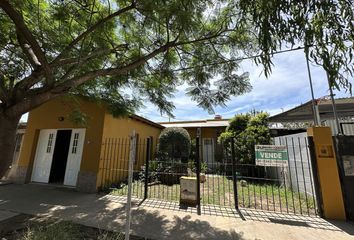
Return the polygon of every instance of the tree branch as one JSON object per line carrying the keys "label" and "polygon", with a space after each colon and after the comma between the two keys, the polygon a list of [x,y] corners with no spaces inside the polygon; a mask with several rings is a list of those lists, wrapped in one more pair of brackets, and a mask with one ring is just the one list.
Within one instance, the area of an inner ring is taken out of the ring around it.
{"label": "tree branch", "polygon": [[213,34],[208,35],[204,37],[199,38],[188,41],[179,42],[175,45],[178,46],[183,45],[196,43],[204,41],[213,39],[217,37],[226,32],[231,31],[233,30],[225,29],[224,30],[220,30]]}
{"label": "tree branch", "polygon": [[26,43],[24,37],[23,39],[23,35],[18,32],[17,33],[17,38],[20,46],[22,50],[28,59],[30,63],[31,66],[35,69],[37,69],[41,65],[36,56],[33,52],[30,46]]}
{"label": "tree branch", "polygon": [[52,99],[57,96],[63,95],[65,93],[59,93],[55,94],[50,91],[44,91],[46,92],[38,93],[37,95],[24,98],[23,100],[14,105],[9,107],[5,110],[4,114],[10,117],[15,117],[25,113],[32,109],[37,107],[46,102]]}
{"label": "tree branch", "polygon": [[54,66],[55,67],[59,66],[72,64],[82,62],[80,61],[85,61],[90,60],[97,57],[101,56],[105,54],[109,54],[117,52],[120,47],[125,48],[129,45],[127,44],[122,44],[117,46],[113,49],[106,49],[96,50],[92,53],[83,57],[68,58],[59,60],[60,61],[50,63],[50,66]]}
{"label": "tree branch", "polygon": [[56,57],[52,63],[56,63],[64,57],[74,46],[88,35],[94,31],[108,21],[114,18],[115,17],[120,15],[126,12],[135,8],[135,1],[133,1],[132,4],[127,7],[121,9],[111,14],[100,20],[93,25],[84,32],[82,33],[78,36],[64,48],[62,52]]}
{"label": "tree branch", "polygon": [[[22,35],[25,40],[27,41],[35,55],[41,64],[41,66],[44,70],[48,81],[50,81],[51,77],[52,76],[51,71],[44,53],[36,40],[26,25],[21,14],[16,11],[7,0],[1,0],[0,2],[0,6],[13,22],[15,25],[18,32],[18,34]],[[26,53],[24,54],[28,54],[28,52]]]}
{"label": "tree branch", "polygon": [[4,77],[1,73],[0,78],[0,99],[2,102],[6,102],[8,98],[8,97],[5,85],[4,86],[4,81],[5,81]]}
{"label": "tree branch", "polygon": [[33,85],[37,83],[41,80],[43,76],[41,71],[37,69],[35,69],[31,74],[20,81],[16,84],[14,88],[16,93],[17,90],[26,90],[30,89]]}
{"label": "tree branch", "polygon": [[69,79],[53,88],[52,92],[59,93],[80,85],[87,81],[88,81],[97,77],[104,76],[115,76],[127,73],[129,71],[143,64],[150,59],[172,47],[176,45],[175,40],[164,45],[150,53],[132,62],[131,63],[119,68],[110,68],[91,71],[85,74]]}
{"label": "tree branch", "polygon": [[[97,77],[106,76],[116,76],[124,74],[137,67],[143,64],[150,59],[163,52],[167,51],[169,48],[187,44],[200,42],[203,41],[208,40],[222,33],[220,31],[216,34],[212,35],[198,39],[190,40],[192,41],[177,42],[177,38],[174,40],[163,45],[159,48],[144,56],[122,67],[114,68],[101,69],[88,72],[82,75],[71,78],[61,83],[54,87],[50,91],[56,94],[59,94],[67,91]],[[36,93],[41,90],[36,88]],[[27,93],[31,94],[31,90]]]}
{"label": "tree branch", "polygon": [[148,54],[141,57],[124,66],[115,68],[100,69],[88,72],[79,76],[74,77],[67,80],[63,82],[59,83],[55,86],[48,88],[48,86],[31,90],[31,89],[26,92],[26,97],[20,102],[8,108],[7,110],[9,114],[16,116],[16,114],[22,114],[37,106],[38,106],[56,96],[64,94],[73,88],[78,86],[90,80],[103,76],[116,76],[120,75],[125,74],[130,71],[145,63],[159,54],[166,51],[170,48],[182,45],[201,42],[202,41],[208,40],[218,36],[223,32],[219,31],[214,34],[203,37],[198,39],[194,39],[189,41],[177,42],[177,38],[167,43],[156,49]]}

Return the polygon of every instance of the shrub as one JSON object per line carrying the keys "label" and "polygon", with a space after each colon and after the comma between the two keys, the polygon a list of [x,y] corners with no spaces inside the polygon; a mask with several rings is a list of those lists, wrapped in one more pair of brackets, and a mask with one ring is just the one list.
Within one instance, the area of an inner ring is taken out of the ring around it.
{"label": "shrub", "polygon": [[191,139],[188,132],[182,128],[172,127],[170,128],[165,128],[161,133],[159,137],[158,150],[158,156],[165,156],[162,158],[169,158],[175,160],[179,159],[186,162],[190,154],[191,148]]}
{"label": "shrub", "polygon": [[[161,168],[161,164],[157,161],[156,160],[152,160],[149,162],[148,171],[148,182],[151,183],[157,181],[158,177],[158,173],[159,173]],[[145,170],[146,166],[147,165],[142,166],[140,171],[139,174],[139,180],[141,181],[145,181],[146,169]]]}
{"label": "shrub", "polygon": [[234,138],[235,150],[235,156],[238,162],[244,163],[255,164],[255,153],[254,146],[257,144],[270,144],[271,140],[270,133],[268,125],[268,114],[261,112],[254,112],[253,114],[249,113],[245,115],[241,114],[236,115],[232,120],[231,118],[230,124],[226,131],[221,134],[218,139],[219,143],[223,142],[226,147],[226,151],[230,154],[231,148],[227,147],[230,142],[232,138]]}

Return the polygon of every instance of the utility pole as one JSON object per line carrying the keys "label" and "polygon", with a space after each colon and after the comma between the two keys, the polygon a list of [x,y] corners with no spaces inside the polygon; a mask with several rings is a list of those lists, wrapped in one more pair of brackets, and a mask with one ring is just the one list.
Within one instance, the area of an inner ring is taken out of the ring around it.
{"label": "utility pole", "polygon": [[316,99],[315,101],[313,86],[312,79],[309,62],[308,55],[308,48],[304,48],[306,49],[304,50],[306,59],[307,69],[310,86],[312,101],[312,105],[313,117],[315,126],[319,126],[320,124],[320,119],[317,117],[319,116],[318,109],[316,107]]}

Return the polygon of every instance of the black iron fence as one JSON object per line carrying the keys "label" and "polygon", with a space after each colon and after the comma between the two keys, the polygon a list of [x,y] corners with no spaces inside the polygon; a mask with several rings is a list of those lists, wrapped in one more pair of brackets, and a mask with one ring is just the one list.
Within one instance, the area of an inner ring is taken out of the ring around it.
{"label": "black iron fence", "polygon": [[[180,176],[196,176],[198,180],[199,207],[203,205],[215,205],[234,208],[251,208],[276,212],[309,215],[316,215],[318,207],[315,191],[315,182],[313,178],[310,153],[306,137],[290,137],[275,139],[274,145],[284,145],[288,150],[288,161],[286,165],[269,167],[259,166],[252,162],[243,162],[237,159],[236,149],[232,142],[225,144],[218,144],[215,140],[214,144],[205,144],[201,141],[195,141],[190,158],[182,160],[155,153],[156,142],[151,139],[139,139],[134,149],[136,156],[134,160],[134,169],[132,189],[133,196],[142,199],[146,198],[180,202]],[[106,190],[115,195],[126,195],[128,191],[127,182],[130,145],[130,138],[124,139],[106,139],[103,144],[100,166],[100,185],[102,190]]]}

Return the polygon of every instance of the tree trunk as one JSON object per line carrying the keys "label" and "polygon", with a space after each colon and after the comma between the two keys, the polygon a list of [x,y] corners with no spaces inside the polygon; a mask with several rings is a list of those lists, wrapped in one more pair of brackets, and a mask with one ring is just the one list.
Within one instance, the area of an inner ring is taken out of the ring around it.
{"label": "tree trunk", "polygon": [[16,133],[18,124],[21,117],[22,116],[16,117],[12,117],[10,118],[0,113],[0,179],[4,176],[9,169],[9,167],[12,163],[16,140]]}

